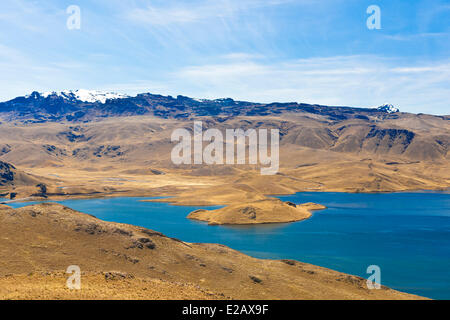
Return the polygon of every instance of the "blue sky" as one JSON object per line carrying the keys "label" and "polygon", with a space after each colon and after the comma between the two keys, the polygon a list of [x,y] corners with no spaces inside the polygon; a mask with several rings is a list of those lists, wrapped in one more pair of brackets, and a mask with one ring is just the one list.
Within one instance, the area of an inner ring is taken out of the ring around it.
{"label": "blue sky", "polygon": [[[260,102],[285,101],[368,107],[391,103],[405,111],[450,115],[450,0],[436,0],[264,0],[193,0],[189,1],[155,0],[100,0],[40,1],[16,0],[0,2],[0,100],[5,100],[34,91],[58,91],[66,89],[87,89],[110,90],[131,94],[145,92],[206,98],[229,97]],[[378,5],[381,10],[381,30],[369,30],[365,24],[369,15],[365,10],[371,5]],[[69,30],[66,25],[69,15],[65,10],[71,5],[78,5],[81,11],[81,29]]]}

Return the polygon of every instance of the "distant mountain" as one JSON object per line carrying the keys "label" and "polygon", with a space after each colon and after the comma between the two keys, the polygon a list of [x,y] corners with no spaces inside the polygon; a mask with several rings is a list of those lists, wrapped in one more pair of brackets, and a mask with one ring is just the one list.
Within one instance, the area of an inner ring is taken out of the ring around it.
{"label": "distant mountain", "polygon": [[99,118],[119,116],[150,115],[165,118],[188,119],[198,116],[232,117],[237,116],[259,116],[274,115],[291,112],[300,112],[324,115],[331,120],[342,120],[355,118],[364,119],[371,115],[377,115],[381,116],[398,112],[398,109],[390,105],[386,105],[379,108],[358,108],[315,105],[294,102],[290,103],[271,103],[267,104],[241,101],[236,101],[230,98],[210,100],[206,99],[195,99],[179,95],[175,98],[171,96],[156,95],[148,93],[139,94],[134,97],[116,93],[84,90],[76,90],[72,91],[52,92],[39,93],[34,91],[29,95],[13,99],[9,101],[0,103],[0,118],[6,121],[19,121],[36,122],[59,121],[84,122]]}

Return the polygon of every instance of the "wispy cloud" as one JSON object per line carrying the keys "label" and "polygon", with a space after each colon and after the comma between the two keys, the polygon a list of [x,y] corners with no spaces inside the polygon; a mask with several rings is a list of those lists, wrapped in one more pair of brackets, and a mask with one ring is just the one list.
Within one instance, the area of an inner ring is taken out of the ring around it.
{"label": "wispy cloud", "polygon": [[433,33],[431,32],[423,32],[425,33],[407,34],[402,34],[386,35],[384,36],[386,39],[400,41],[416,41],[422,39],[442,39],[446,37],[450,37],[450,33],[440,32]]}
{"label": "wispy cloud", "polygon": [[247,53],[241,52],[237,52],[235,53],[230,53],[222,55],[221,58],[228,59],[226,60],[241,61],[246,61],[250,60],[261,59],[265,57],[261,54]]}
{"label": "wispy cloud", "polygon": [[160,26],[163,25],[192,23],[197,22],[214,19],[220,19],[229,18],[246,11],[266,7],[277,6],[292,2],[292,0],[269,0],[265,1],[251,0],[216,0],[214,1],[191,1],[188,3],[183,3],[168,1],[163,5],[158,6],[149,4],[143,7],[134,7],[126,13],[126,17],[130,20],[134,22]]}
{"label": "wispy cloud", "polygon": [[176,23],[184,23],[198,21],[201,17],[198,12],[182,8],[157,8],[149,6],[144,9],[138,8],[134,9],[127,14],[127,18],[135,22],[148,24],[155,25],[166,25]]}
{"label": "wispy cloud", "polygon": [[190,93],[202,97],[216,98],[229,96],[240,99],[266,102],[279,101],[294,101],[334,105],[347,105],[364,107],[377,106],[387,102],[397,105],[405,111],[416,112],[425,112],[448,113],[448,102],[450,98],[450,61],[425,62],[412,65],[405,65],[397,59],[372,56],[339,56],[341,57],[303,59],[271,64],[264,64],[256,61],[244,63],[236,62],[186,67],[173,75],[177,83],[184,83]]}

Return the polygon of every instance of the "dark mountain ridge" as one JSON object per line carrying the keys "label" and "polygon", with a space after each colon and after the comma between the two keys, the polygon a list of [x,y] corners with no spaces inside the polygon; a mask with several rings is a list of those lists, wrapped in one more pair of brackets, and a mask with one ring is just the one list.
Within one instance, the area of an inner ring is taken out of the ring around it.
{"label": "dark mountain ridge", "polygon": [[148,93],[139,94],[134,97],[126,96],[119,98],[102,101],[81,101],[74,96],[62,93],[54,93],[43,95],[35,91],[27,96],[18,97],[9,101],[0,103],[0,117],[7,121],[18,121],[37,122],[58,121],[83,122],[98,118],[120,116],[151,115],[162,118],[189,119],[199,116],[230,117],[241,116],[259,116],[274,115],[292,112],[299,112],[323,115],[330,120],[340,121],[352,118],[366,120],[368,116],[372,115],[384,117],[396,117],[395,112],[391,112],[385,108],[362,108],[315,105],[294,102],[286,103],[270,103],[266,104],[242,101],[236,101],[230,98],[210,100],[205,99],[199,100],[179,95],[175,98],[171,96],[165,96]]}
{"label": "dark mountain ridge", "polygon": [[[446,160],[450,143],[449,116],[439,116],[403,113],[391,105],[385,105],[378,108],[360,108],[314,105],[299,103],[257,103],[234,100],[230,98],[211,100],[202,100],[181,96],[174,97],[145,93],[132,97],[117,94],[83,90],[41,94],[37,92],[0,103],[0,119],[4,125],[0,130],[0,157],[15,163],[31,162],[29,148],[25,143],[33,129],[37,130],[34,134],[41,144],[35,154],[39,161],[52,161],[64,159],[131,159],[134,151],[143,148],[132,145],[141,143],[142,135],[150,134],[153,145],[169,149],[170,141],[164,132],[168,126],[184,127],[192,131],[192,120],[203,116],[203,128],[240,128],[246,130],[250,128],[279,128],[281,146],[293,145],[314,150],[323,150],[360,155],[377,155],[391,162],[400,157],[409,161]],[[146,124],[135,123],[116,128],[109,124],[91,123],[94,119],[117,118],[120,124],[123,117],[145,115],[157,117],[155,124],[148,128]],[[46,123],[51,127],[57,122],[67,127],[49,135],[48,129],[42,131],[32,123]],[[22,129],[20,124],[27,124]],[[160,123],[168,124],[160,127]]]}

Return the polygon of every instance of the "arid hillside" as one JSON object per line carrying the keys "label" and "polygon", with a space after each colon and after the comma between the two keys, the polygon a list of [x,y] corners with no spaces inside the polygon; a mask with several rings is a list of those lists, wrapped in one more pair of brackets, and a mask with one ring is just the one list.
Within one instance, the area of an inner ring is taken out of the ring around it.
{"label": "arid hillside", "polygon": [[[262,260],[250,257],[219,244],[194,244],[167,237],[158,232],[134,226],[101,221],[92,216],[78,212],[58,204],[46,203],[15,209],[0,204],[0,299],[58,299],[62,298],[77,299],[83,298],[96,299],[107,298],[168,299],[363,299],[418,299],[419,297],[383,287],[379,290],[368,290],[364,279],[292,260]],[[78,265],[82,271],[81,291],[70,291],[65,287],[67,276],[63,274],[69,265]]]}
{"label": "arid hillside", "polygon": [[[418,115],[375,109],[364,109],[297,104],[262,104],[234,101],[230,99],[199,100],[148,95],[83,104],[73,97],[34,94],[0,104],[0,198],[11,200],[56,199],[114,196],[172,196],[161,200],[177,205],[223,205],[227,207],[213,212],[199,211],[189,217],[215,223],[264,223],[307,219],[317,206],[296,206],[268,199],[267,195],[292,193],[303,191],[379,192],[428,189],[445,190],[450,186],[449,146],[450,129],[449,116]],[[258,260],[218,244],[193,244],[166,237],[158,232],[127,225],[105,222],[57,204],[48,203],[16,209],[0,204],[0,298],[91,299],[113,298],[164,299],[407,299],[419,298],[387,289],[367,290],[363,279],[295,261]],[[171,141],[172,131],[182,128],[194,133],[194,121],[202,121],[203,130],[214,128],[224,133],[226,129],[278,129],[280,134],[279,171],[273,175],[261,175],[261,165],[238,164],[220,165],[177,165],[171,161],[171,152],[176,142]],[[80,265],[85,289],[80,292],[66,290],[64,272],[69,265]]]}
{"label": "arid hillside", "polygon": [[[4,122],[0,124],[0,160],[12,164],[23,172],[41,177],[40,182],[47,180],[47,190],[54,196],[88,196],[112,194],[143,195],[167,195],[178,196],[172,202],[182,204],[219,204],[263,199],[266,194],[284,194],[302,191],[374,192],[429,189],[442,190],[450,186],[450,164],[448,150],[450,133],[449,120],[445,117],[425,115],[376,113],[366,119],[355,118],[336,121],[328,115],[301,112],[271,116],[231,117],[226,119],[211,117],[201,117],[203,129],[214,128],[224,131],[228,129],[280,129],[280,168],[277,175],[262,177],[258,165],[175,165],[171,160],[171,151],[175,144],[170,138],[174,129],[183,128],[193,132],[193,120],[166,119],[150,116],[115,117],[83,123],[57,122],[32,123],[14,122]],[[2,189],[0,193],[15,192],[21,197],[27,197],[36,192],[34,181],[31,190],[22,188],[18,183]]]}

